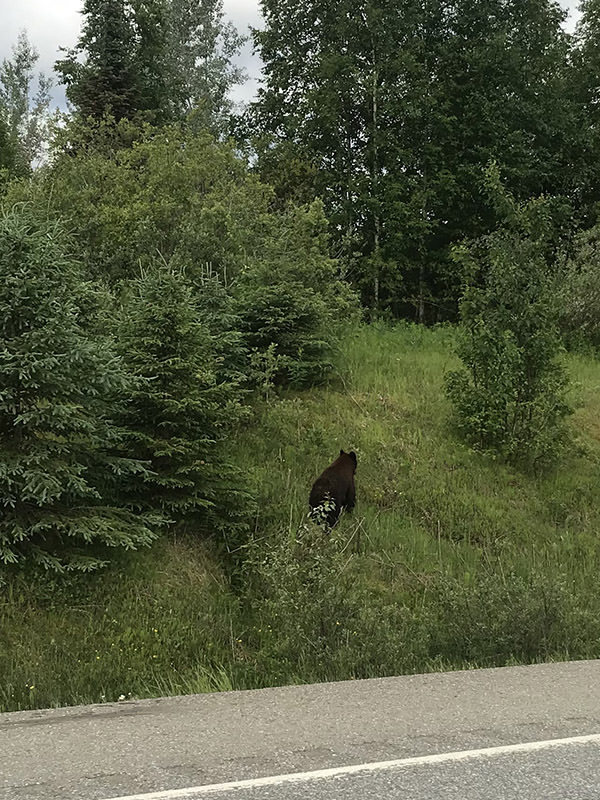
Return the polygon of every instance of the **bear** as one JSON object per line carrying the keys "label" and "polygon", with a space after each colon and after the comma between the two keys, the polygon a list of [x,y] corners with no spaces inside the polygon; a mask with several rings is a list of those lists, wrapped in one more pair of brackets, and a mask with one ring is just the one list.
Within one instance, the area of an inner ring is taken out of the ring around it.
{"label": "bear", "polygon": [[[354,477],[357,465],[357,457],[354,451],[347,453],[341,449],[338,458],[317,478],[312,487],[309,498],[310,515],[316,522],[326,522],[330,529],[336,524],[343,509],[349,511],[354,508],[356,495]],[[319,512],[315,511],[325,504],[325,508]]]}

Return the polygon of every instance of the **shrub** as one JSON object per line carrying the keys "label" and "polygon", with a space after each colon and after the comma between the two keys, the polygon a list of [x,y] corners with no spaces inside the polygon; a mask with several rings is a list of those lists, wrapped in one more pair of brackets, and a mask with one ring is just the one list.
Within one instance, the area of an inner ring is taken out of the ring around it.
{"label": "shrub", "polygon": [[348,287],[339,276],[336,262],[328,257],[327,226],[321,201],[314,201],[309,207],[290,209],[280,216],[273,216],[259,256],[250,260],[234,285],[242,327],[250,350],[256,355],[255,363],[258,367],[265,361],[275,383],[305,386],[323,381],[331,371],[341,328],[357,317],[355,300]]}
{"label": "shrub", "polygon": [[600,348],[600,224],[590,230],[580,234],[576,240],[575,255],[566,265],[563,304],[560,317],[561,325],[569,344],[590,346],[596,350]]}
{"label": "shrub", "polygon": [[[129,447],[136,457],[150,464],[151,472],[133,478],[125,489],[127,502],[141,509],[159,508],[175,523],[225,525],[231,526],[243,515],[244,501],[240,475],[220,457],[219,443],[243,413],[238,384],[222,377],[215,338],[203,321],[203,315],[191,287],[180,270],[159,263],[147,269],[128,287],[118,334],[118,343],[125,363],[138,382],[123,419],[130,436]],[[213,309],[211,324],[216,325]]]}
{"label": "shrub", "polygon": [[129,387],[129,380],[107,338],[89,339],[82,325],[82,308],[91,308],[89,287],[84,283],[77,264],[66,254],[63,244],[65,236],[59,225],[38,219],[29,209],[14,209],[0,215],[0,315],[3,345],[0,354],[0,562],[17,564],[29,559],[49,569],[93,569],[106,562],[111,547],[133,549],[150,543],[154,537],[150,520],[113,505],[115,485],[127,476],[145,472],[139,461],[115,455],[124,438],[112,415]]}
{"label": "shrub", "polygon": [[[114,286],[132,278],[159,258],[185,271],[208,313],[206,299],[211,294],[220,303],[219,324],[225,341],[235,346],[222,352],[224,368],[239,367],[256,384],[264,385],[264,371],[272,372],[273,383],[301,386],[323,380],[331,369],[341,324],[355,313],[356,303],[328,252],[327,226],[321,203],[276,211],[272,189],[258,181],[231,146],[217,143],[207,134],[194,134],[179,125],[158,130],[149,127],[137,130],[138,139],[119,149],[103,147],[101,136],[96,147],[89,145],[72,155],[60,154],[39,180],[28,187],[13,187],[11,197],[34,196],[35,202],[65,217],[72,228],[84,262],[94,278],[102,278]],[[251,350],[252,360],[239,359],[245,345]],[[243,341],[234,335],[242,331]]]}
{"label": "shrub", "polygon": [[568,381],[565,369],[560,360],[561,346],[558,325],[558,307],[555,282],[545,258],[549,219],[543,200],[533,200],[520,207],[502,189],[495,173],[488,176],[498,200],[504,207],[505,225],[472,246],[464,246],[455,252],[455,258],[472,273],[472,281],[465,291],[460,304],[461,318],[458,353],[464,364],[464,369],[448,374],[447,392],[454,405],[457,424],[468,440],[480,447],[496,450],[510,461],[530,467],[540,466],[553,458],[565,440],[564,418],[571,410],[566,399]]}
{"label": "shrub", "polygon": [[577,612],[577,602],[574,598],[573,588],[565,578],[540,572],[532,568],[527,576],[483,571],[466,585],[448,576],[438,576],[431,588],[436,621],[431,630],[431,652],[441,653],[448,662],[456,664],[469,663],[483,667],[517,663],[529,663],[554,657],[559,653],[578,652],[584,615]]}
{"label": "shrub", "polygon": [[259,249],[262,238],[264,217],[269,215],[272,191],[250,174],[244,162],[237,157],[232,146],[217,143],[208,133],[193,134],[182,125],[156,129],[147,126],[143,129],[135,128],[134,138],[120,146],[103,147],[103,136],[95,136],[93,143],[71,154],[59,153],[30,189],[14,187],[13,197],[33,192],[37,204],[46,206],[69,222],[82,257],[92,276],[106,278],[113,284],[135,277],[140,269],[151,265],[159,254],[168,262],[184,267],[190,279],[204,275],[208,269],[229,284],[239,271],[245,257]]}
{"label": "shrub", "polygon": [[355,566],[343,527],[339,525],[326,535],[317,524],[307,521],[294,532],[283,532],[275,539],[252,539],[246,550],[244,580],[245,606],[252,611],[253,626],[248,637],[248,643],[255,655],[258,670],[270,684],[283,682],[335,680],[370,677],[409,671],[425,657],[428,637],[423,637],[422,622],[412,613],[369,588]]}

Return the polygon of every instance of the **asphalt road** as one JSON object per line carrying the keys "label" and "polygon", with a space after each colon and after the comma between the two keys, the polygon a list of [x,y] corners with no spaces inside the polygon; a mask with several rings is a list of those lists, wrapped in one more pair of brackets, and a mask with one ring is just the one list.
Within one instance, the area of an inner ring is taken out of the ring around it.
{"label": "asphalt road", "polygon": [[[406,800],[451,800],[455,798],[596,800],[600,797],[600,661],[449,673],[166,699],[0,715],[0,800],[104,800],[149,794],[144,800],[190,800],[212,796],[224,800],[261,800],[402,798]],[[538,743],[516,749],[520,743]]]}

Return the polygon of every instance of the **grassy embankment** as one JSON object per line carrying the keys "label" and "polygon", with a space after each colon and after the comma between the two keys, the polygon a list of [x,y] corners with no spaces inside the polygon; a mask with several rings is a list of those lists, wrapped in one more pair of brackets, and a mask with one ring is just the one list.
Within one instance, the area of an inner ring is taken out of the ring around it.
{"label": "grassy embankment", "polygon": [[[577,444],[551,475],[527,477],[465,447],[451,434],[442,386],[444,373],[454,365],[451,331],[408,328],[362,328],[346,342],[339,376],[327,387],[257,403],[253,421],[240,433],[236,447],[239,461],[257,486],[256,542],[249,554],[255,570],[238,573],[232,586],[216,553],[204,544],[184,539],[164,541],[103,573],[68,584],[12,583],[0,599],[0,711],[135,697],[263,686],[277,683],[337,679],[446,668],[600,656],[600,362],[573,356],[568,359],[582,404],[570,422]],[[310,482],[342,447],[358,451],[358,504],[354,515],[341,520],[333,544],[320,544],[309,531],[301,548],[292,544],[304,516]],[[252,590],[243,591],[250,574]],[[360,552],[353,551],[360,532]]]}

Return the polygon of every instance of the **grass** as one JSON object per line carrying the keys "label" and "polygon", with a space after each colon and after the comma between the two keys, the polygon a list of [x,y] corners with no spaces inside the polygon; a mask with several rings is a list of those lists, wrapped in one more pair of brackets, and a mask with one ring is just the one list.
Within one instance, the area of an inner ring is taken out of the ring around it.
{"label": "grass", "polygon": [[232,688],[220,665],[232,657],[232,629],[237,626],[238,603],[216,561],[201,546],[170,540],[124,561],[100,575],[92,575],[52,586],[41,579],[34,587],[22,581],[12,583],[9,594],[0,601],[0,709],[8,710],[116,700],[123,698],[227,689]]}
{"label": "grass", "polygon": [[[600,599],[596,588],[600,565],[600,362],[579,356],[568,358],[580,405],[570,421],[576,444],[551,473],[532,478],[462,444],[448,427],[449,409],[443,391],[444,373],[455,366],[451,328],[427,329],[407,326],[360,327],[344,344],[340,370],[328,386],[255,403],[253,417],[234,442],[235,458],[254,486],[259,508],[243,566],[231,584],[217,555],[201,542],[167,540],[97,576],[62,585],[12,583],[0,604],[0,710],[140,697],[430,670],[600,656]],[[311,482],[342,448],[358,452],[357,507],[352,517],[343,518],[334,536],[327,540],[303,526]]]}

